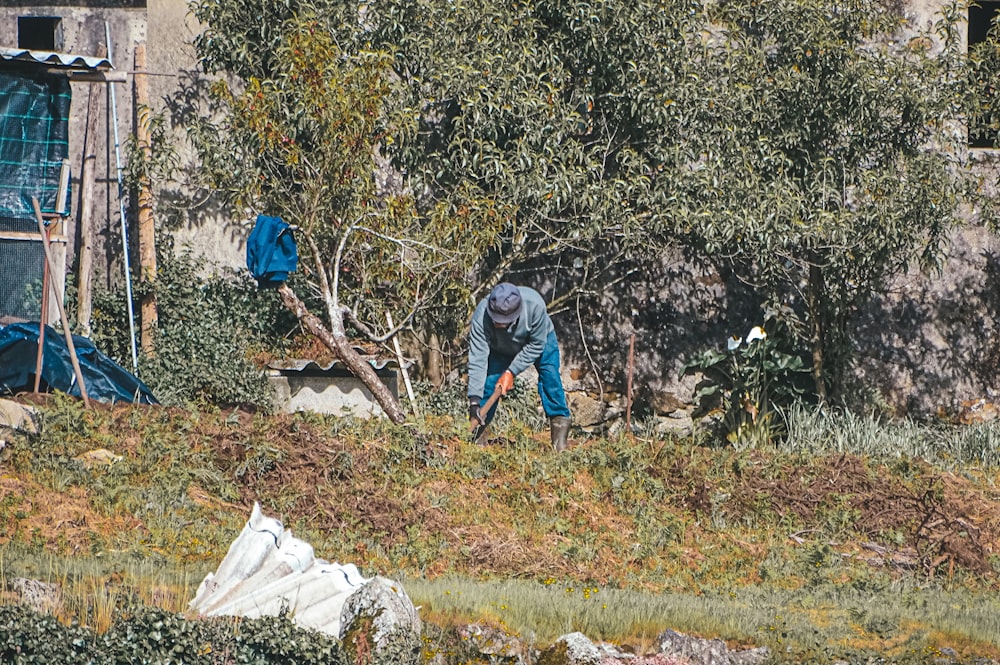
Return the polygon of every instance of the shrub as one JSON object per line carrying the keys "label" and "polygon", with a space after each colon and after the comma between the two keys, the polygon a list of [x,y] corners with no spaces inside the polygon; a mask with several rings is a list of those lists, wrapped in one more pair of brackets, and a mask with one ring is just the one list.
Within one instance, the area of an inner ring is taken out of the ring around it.
{"label": "shrub", "polygon": [[[155,288],[158,316],[154,355],[142,356],[139,363],[140,377],[163,404],[176,405],[200,401],[218,404],[247,404],[270,408],[270,393],[263,370],[253,359],[277,351],[284,345],[283,333],[297,326],[272,293],[259,291],[249,277],[227,272],[204,277],[199,274],[203,268],[189,252],[176,254],[168,245],[161,253]],[[92,340],[100,349],[125,367],[131,367],[129,339],[121,333],[128,330],[127,307],[124,290],[95,292]]]}
{"label": "shrub", "polygon": [[103,636],[77,624],[65,626],[54,617],[18,605],[0,606],[0,662],[14,664],[43,662],[49,665],[132,663],[184,663],[208,665],[223,662],[269,665],[341,665],[346,662],[336,641],[327,635],[297,627],[286,612],[279,616],[254,619],[217,618],[202,620],[189,620],[180,615],[149,608],[139,608],[134,615],[115,624]]}

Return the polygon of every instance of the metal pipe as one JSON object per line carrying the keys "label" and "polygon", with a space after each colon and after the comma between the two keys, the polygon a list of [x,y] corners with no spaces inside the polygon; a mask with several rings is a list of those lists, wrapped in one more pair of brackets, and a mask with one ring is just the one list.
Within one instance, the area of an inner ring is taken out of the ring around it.
{"label": "metal pipe", "polygon": [[[123,172],[121,160],[114,82],[109,82],[110,104],[112,115],[119,204],[124,267],[130,336],[130,344],[133,374],[138,375],[138,363],[135,328],[127,227],[124,201]],[[105,26],[108,61],[112,62],[112,47],[109,24],[105,21]]]}

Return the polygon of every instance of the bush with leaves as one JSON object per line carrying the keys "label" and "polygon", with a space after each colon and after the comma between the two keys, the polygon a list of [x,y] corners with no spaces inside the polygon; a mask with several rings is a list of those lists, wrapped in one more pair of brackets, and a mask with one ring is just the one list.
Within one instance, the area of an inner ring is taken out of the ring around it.
{"label": "bush with leaves", "polygon": [[45,662],[49,665],[84,665],[107,663],[183,663],[211,665],[218,663],[237,663],[279,665],[339,665],[346,662],[342,652],[333,637],[296,626],[287,612],[275,617],[235,620],[231,618],[192,620],[158,609],[140,608],[130,617],[116,623],[103,636],[77,624],[66,626],[50,615],[38,613],[22,606],[0,606],[0,662],[13,664]]}
{"label": "bush with leaves", "polygon": [[770,312],[766,315],[764,326],[754,326],[745,337],[734,335],[727,340],[727,350],[708,349],[692,358],[683,368],[682,373],[700,372],[702,377],[695,396],[702,414],[722,413],[722,425],[727,440],[739,447],[756,447],[773,441],[787,431],[785,413],[788,407],[802,404],[807,392],[807,369],[801,357],[792,351],[791,338],[781,321]]}
{"label": "bush with leaves", "polygon": [[[285,334],[296,327],[294,319],[281,308],[273,293],[259,291],[251,279],[231,272],[204,277],[200,274],[203,267],[190,253],[174,253],[168,244],[160,249],[158,276],[155,285],[159,318],[155,336],[155,354],[140,357],[139,376],[163,404],[176,405],[197,401],[221,404],[249,404],[269,409],[271,397],[264,371],[253,358],[282,349]],[[124,290],[96,291],[92,339],[100,349],[126,367],[130,356],[129,342],[123,331],[129,330]]]}

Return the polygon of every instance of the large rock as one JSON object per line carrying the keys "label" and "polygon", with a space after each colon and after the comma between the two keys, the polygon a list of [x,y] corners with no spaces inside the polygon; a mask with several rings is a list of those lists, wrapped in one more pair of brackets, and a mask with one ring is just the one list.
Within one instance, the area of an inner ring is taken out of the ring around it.
{"label": "large rock", "polygon": [[594,643],[581,632],[574,632],[560,637],[554,644],[541,653],[538,661],[539,665],[600,665],[602,658],[602,653]]}
{"label": "large rock", "polygon": [[402,586],[395,581],[376,576],[350,596],[344,606],[340,618],[342,647],[351,663],[371,663],[375,665],[405,665],[420,663],[421,651],[421,623],[417,611]]}

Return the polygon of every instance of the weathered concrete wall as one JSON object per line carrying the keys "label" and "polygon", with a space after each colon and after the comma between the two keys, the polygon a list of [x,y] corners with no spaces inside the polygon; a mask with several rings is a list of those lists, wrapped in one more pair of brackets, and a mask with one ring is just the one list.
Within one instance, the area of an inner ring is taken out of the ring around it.
{"label": "weathered concrete wall", "polygon": [[968,226],[953,233],[950,256],[938,275],[926,275],[914,269],[896,281],[889,292],[866,308],[858,322],[858,361],[856,372],[858,385],[874,390],[873,394],[865,397],[877,408],[884,408],[895,414],[930,415],[955,415],[963,401],[995,396],[1000,385],[1000,248],[1000,236],[980,227]]}
{"label": "weathered concrete wall", "polygon": [[168,117],[181,163],[178,182],[165,184],[158,193],[158,223],[171,230],[176,248],[191,251],[194,255],[203,257],[206,274],[219,265],[239,269],[245,267],[245,240],[249,229],[247,216],[231,210],[219,208],[211,199],[206,201],[204,193],[182,186],[195,160],[186,138],[184,117],[201,111],[188,104],[191,91],[206,92],[209,80],[199,73],[193,40],[200,31],[199,22],[189,13],[185,0],[163,0],[148,4],[149,32],[148,36],[149,70],[157,74],[150,79],[151,106]]}

